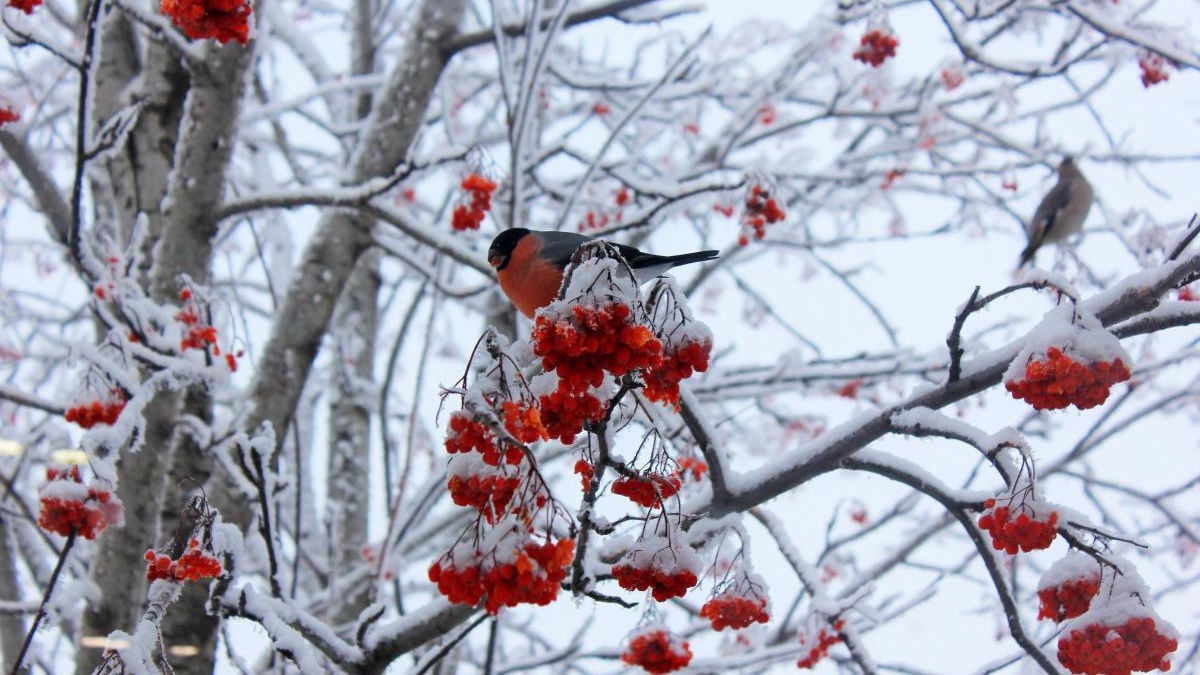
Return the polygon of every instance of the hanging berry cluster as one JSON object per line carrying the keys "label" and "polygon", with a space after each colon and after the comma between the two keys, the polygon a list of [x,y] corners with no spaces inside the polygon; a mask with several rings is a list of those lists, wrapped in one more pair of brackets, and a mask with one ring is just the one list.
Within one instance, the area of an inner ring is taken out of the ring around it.
{"label": "hanging berry cluster", "polygon": [[460,186],[468,200],[461,203],[453,209],[451,225],[455,231],[478,230],[491,206],[492,195],[497,188],[497,183],[475,173],[469,173],[461,182]]}
{"label": "hanging berry cluster", "polygon": [[1057,535],[1058,513],[1032,500],[1017,503],[1015,498],[1002,498],[1003,504],[994,499],[987,499],[984,503],[985,511],[978,521],[979,527],[991,534],[993,548],[1012,554],[1048,548]]}
{"label": "hanging berry cluster", "polygon": [[1132,376],[1127,365],[1131,360],[1116,338],[1102,327],[1098,319],[1081,311],[1071,302],[1050,311],[1029,342],[1008,368],[1004,376],[1005,387],[1015,398],[1026,401],[1039,410],[1054,410],[1073,405],[1082,410],[1101,405],[1107,400],[1112,385],[1128,380]]}
{"label": "hanging berry cluster", "polygon": [[522,373],[498,336],[490,331],[476,348],[469,371],[479,373],[469,387],[463,376],[463,408],[451,414],[445,447],[450,456],[448,490],[456,504],[473,509],[479,514],[455,544],[429,568],[429,578],[451,602],[483,606],[490,613],[523,603],[543,605],[555,600],[574,555],[574,540],[554,537],[554,523],[567,517],[550,495],[528,445],[549,437]]}
{"label": "hanging berry cluster", "polygon": [[1100,584],[1101,569],[1094,559],[1080,551],[1072,551],[1049,568],[1042,574],[1038,588],[1039,607],[1038,620],[1049,619],[1059,623],[1079,616],[1088,610],[1092,600],[1097,594]]}
{"label": "hanging berry cluster", "polygon": [[191,539],[185,552],[175,561],[168,555],[159,553],[153,550],[148,550],[144,557],[147,562],[146,581],[164,580],[176,582],[197,581],[208,578],[215,578],[221,574],[222,566],[211,550],[205,551],[197,539]]}
{"label": "hanging berry cluster", "polygon": [[611,574],[622,588],[632,591],[649,591],[656,601],[663,602],[669,599],[683,596],[699,582],[698,573],[704,568],[701,559],[685,541],[685,537],[670,519],[661,519],[658,526],[666,533],[653,536],[643,535],[611,569]]}
{"label": "hanging berry cluster", "polygon": [[590,254],[598,257],[570,270],[560,293],[562,297],[541,310],[536,316],[531,338],[532,353],[540,359],[546,376],[539,377],[539,408],[548,436],[570,444],[586,424],[599,421],[606,413],[600,390],[609,380],[656,368],[662,364],[662,346],[645,322],[630,271],[609,245],[599,244]]}
{"label": "hanging berry cluster", "polygon": [[710,621],[713,630],[719,631],[729,628],[737,630],[746,628],[755,623],[765,623],[769,622],[768,599],[761,593],[765,587],[760,577],[741,570],[737,575],[734,581],[727,584],[701,607],[699,615]]}
{"label": "hanging berry cluster", "polygon": [[1101,558],[1103,565],[1092,556],[1079,551],[1073,551],[1046,570],[1039,584],[1038,596],[1041,604],[1038,618],[1048,618],[1064,624],[1058,646],[1058,660],[1070,672],[1085,675],[1126,675],[1134,671],[1169,670],[1171,665],[1167,657],[1178,648],[1178,633],[1145,604],[1153,595],[1131,564],[1118,558]]}
{"label": "hanging berry cluster", "polygon": [[814,635],[808,635],[801,633],[799,638],[801,649],[808,649],[797,662],[797,667],[803,669],[813,668],[817,663],[827,656],[830,648],[842,641],[841,631],[845,628],[845,619],[838,619],[829,627],[822,626]]}
{"label": "hanging berry cluster", "polygon": [[621,655],[621,660],[628,664],[638,666],[649,673],[656,674],[668,673],[686,667],[692,659],[692,653],[687,642],[658,625],[648,625],[628,636],[627,644]]}
{"label": "hanging berry cluster", "polygon": [[1138,64],[1141,71],[1141,81],[1145,89],[1155,85],[1169,80],[1168,62],[1161,55],[1143,49],[1138,56]]}
{"label": "hanging berry cluster", "polygon": [[482,604],[487,612],[494,615],[503,607],[511,607],[521,604],[547,605],[557,598],[561,584],[574,557],[574,542],[570,539],[553,540],[549,534],[535,535],[526,522],[511,515],[485,530],[475,531],[476,536],[462,538],[445,554],[430,567],[428,577],[450,602],[475,606]]}
{"label": "hanging berry cluster", "polygon": [[886,25],[881,26],[870,29],[861,37],[859,46],[852,54],[854,59],[870,66],[878,68],[888,59],[896,56],[896,48],[899,44],[898,40]]}
{"label": "hanging berry cluster", "polygon": [[[7,105],[0,105],[0,126],[17,122],[21,119],[19,113]],[[18,8],[30,13],[34,5],[40,4],[40,1],[31,3],[28,9],[23,6],[9,3],[10,5]]]}
{"label": "hanging berry cluster", "polygon": [[655,326],[655,335],[662,346],[662,362],[660,366],[646,372],[643,393],[647,399],[678,408],[680,393],[679,384],[696,372],[704,372],[708,369],[712,348],[712,333],[705,324],[695,320],[682,295],[672,279],[663,276],[657,280],[648,294],[647,307],[651,325]]}
{"label": "hanging berry cluster", "polygon": [[123,391],[118,388],[113,388],[104,400],[95,400],[85,403],[69,407],[64,411],[64,420],[74,423],[85,429],[89,429],[98,424],[110,426],[115,424],[124,409],[127,401]]}
{"label": "hanging berry cluster", "polygon": [[47,482],[39,488],[38,493],[41,507],[37,524],[44,530],[68,537],[72,532],[87,539],[93,539],[106,528],[123,524],[123,507],[121,501],[108,489],[83,485],[78,465],[67,470],[47,469]]}
{"label": "hanging berry cluster", "polygon": [[[564,537],[566,532],[602,536],[591,515],[594,502],[604,491],[603,472],[613,468],[617,474],[610,491],[647,510],[632,517],[643,528],[636,541],[612,551],[611,577],[624,589],[649,593],[656,601],[682,596],[699,583],[704,564],[681,526],[682,514],[670,512],[686,482],[662,438],[653,432],[630,460],[607,454],[593,440],[576,457],[574,471],[581,476],[585,503],[574,518],[552,496],[543,478],[534,445],[551,439],[570,444],[585,429],[602,435],[607,424],[622,425],[646,401],[678,402],[680,381],[696,370],[706,369],[713,339],[705,326],[694,320],[674,286],[661,286],[654,305],[643,305],[633,273],[611,244],[587,245],[567,272],[558,298],[536,314],[529,343],[510,346],[492,331],[477,346],[460,385],[448,390],[462,397],[461,409],[450,413],[445,447],[450,456],[448,488],[455,503],[478,512],[473,524],[429,568],[429,578],[451,602],[480,606],[492,614],[504,607],[552,602],[571,574],[570,588],[583,592],[594,583],[595,563],[575,560],[577,541],[582,551],[587,540]],[[710,609],[720,626],[734,627],[765,619],[765,595],[741,595],[752,604],[743,607],[732,595],[716,599]],[[651,641],[643,640],[635,650],[638,664],[657,669]],[[689,481],[701,481],[708,468],[696,459],[686,468]]]}
{"label": "hanging berry cluster", "polygon": [[1047,352],[1044,360],[1036,360],[1028,362],[1022,379],[1005,382],[1006,389],[1017,399],[1024,400],[1038,410],[1054,410],[1073,405],[1082,411],[1103,404],[1108,398],[1111,386],[1129,379],[1132,375],[1124,362],[1118,359],[1087,364],[1078,362],[1057,348],[1051,347]]}
{"label": "hanging berry cluster", "polygon": [[191,39],[212,39],[224,44],[232,40],[244,45],[248,42],[250,29],[249,20],[252,11],[250,3],[246,0],[162,0],[160,10]]}
{"label": "hanging berry cluster", "polygon": [[[218,329],[212,325],[211,312],[208,305],[195,295],[191,289],[185,287],[178,294],[183,307],[174,315],[174,319],[182,324],[182,336],[180,340],[180,351],[197,350],[204,353],[207,358],[222,358],[222,351],[218,343]],[[238,364],[237,358],[242,355],[240,351],[236,354],[227,351],[223,355],[224,361],[230,372],[236,372]]]}
{"label": "hanging berry cluster", "polygon": [[742,224],[742,232],[739,237],[739,245],[744,247],[749,244],[751,235],[756,240],[764,239],[766,225],[780,222],[786,218],[786,214],[778,202],[771,194],[768,188],[758,183],[754,183],[749,186],[743,203],[744,208],[741,220]]}
{"label": "hanging berry cluster", "polygon": [[1071,632],[1059,641],[1057,655],[1061,664],[1073,673],[1089,675],[1123,675],[1133,671],[1146,672],[1154,670],[1168,671],[1172,667],[1167,657],[1178,648],[1178,639],[1171,628],[1163,629],[1154,617],[1136,616],[1115,624],[1103,623],[1090,624]]}

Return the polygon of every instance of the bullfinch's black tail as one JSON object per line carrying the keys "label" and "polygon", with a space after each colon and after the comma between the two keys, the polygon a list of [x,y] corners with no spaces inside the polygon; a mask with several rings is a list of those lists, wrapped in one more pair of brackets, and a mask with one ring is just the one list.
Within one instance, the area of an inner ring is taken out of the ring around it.
{"label": "bullfinch's black tail", "polygon": [[677,266],[716,259],[720,252],[716,250],[707,250],[676,255],[666,256],[642,252],[634,249],[632,255],[626,251],[622,251],[631,267],[635,269],[643,269],[657,267],[668,269]]}
{"label": "bullfinch's black tail", "polygon": [[639,283],[644,283],[678,266],[715,259],[719,256],[719,251],[713,250],[708,250],[669,256],[646,253],[625,247],[619,247],[634,271]]}
{"label": "bullfinch's black tail", "polygon": [[657,262],[665,262],[677,266],[716,259],[719,255],[719,251],[715,250],[707,250],[671,256],[655,256],[663,259]]}
{"label": "bullfinch's black tail", "polygon": [[1035,243],[1031,243],[1021,252],[1018,264],[1018,268],[1022,268],[1031,262],[1038,248]]}

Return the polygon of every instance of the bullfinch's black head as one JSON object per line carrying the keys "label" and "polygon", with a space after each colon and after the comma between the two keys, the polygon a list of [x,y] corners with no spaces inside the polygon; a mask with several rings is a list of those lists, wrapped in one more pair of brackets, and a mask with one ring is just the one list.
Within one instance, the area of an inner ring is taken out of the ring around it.
{"label": "bullfinch's black head", "polygon": [[503,270],[509,262],[513,251],[522,238],[530,234],[530,230],[523,228],[511,228],[500,233],[493,240],[488,251],[488,261],[491,266],[498,271]]}

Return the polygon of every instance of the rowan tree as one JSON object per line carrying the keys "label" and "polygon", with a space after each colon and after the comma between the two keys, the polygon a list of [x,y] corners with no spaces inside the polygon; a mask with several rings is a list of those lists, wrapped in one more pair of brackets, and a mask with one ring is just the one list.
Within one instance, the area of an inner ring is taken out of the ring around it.
{"label": "rowan tree", "polygon": [[[1189,0],[849,0],[706,8],[663,0],[248,2],[244,0],[11,0],[2,17],[9,49],[0,62],[0,138],[5,206],[0,224],[0,647],[6,670],[125,672],[481,672],[746,671],[1123,673],[1171,668],[1194,673],[1200,628],[1194,613],[1200,533],[1196,447],[1200,226],[1188,197],[1200,157],[1190,145],[1199,61]],[[570,264],[556,300],[526,322],[500,293],[485,254],[492,237],[509,226],[595,235]],[[1014,271],[1028,219],[1068,154],[1098,188],[1084,234]],[[719,248],[721,258],[642,285],[609,241],[663,253]]]}

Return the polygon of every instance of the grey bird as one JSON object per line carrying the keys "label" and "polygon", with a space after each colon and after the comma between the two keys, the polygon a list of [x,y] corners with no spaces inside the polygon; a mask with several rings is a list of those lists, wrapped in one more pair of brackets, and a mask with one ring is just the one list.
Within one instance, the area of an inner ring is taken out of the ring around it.
{"label": "grey bird", "polygon": [[1028,243],[1020,257],[1019,266],[1024,266],[1032,261],[1038,249],[1047,243],[1057,243],[1080,231],[1092,204],[1094,195],[1093,188],[1077,167],[1073,157],[1067,155],[1058,166],[1058,181],[1042,200],[1026,228]]}

